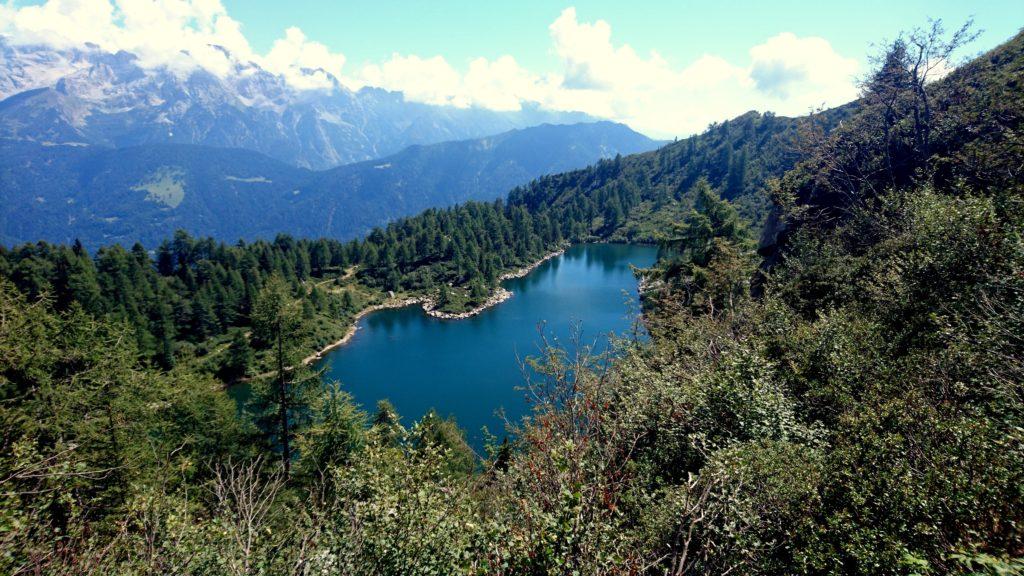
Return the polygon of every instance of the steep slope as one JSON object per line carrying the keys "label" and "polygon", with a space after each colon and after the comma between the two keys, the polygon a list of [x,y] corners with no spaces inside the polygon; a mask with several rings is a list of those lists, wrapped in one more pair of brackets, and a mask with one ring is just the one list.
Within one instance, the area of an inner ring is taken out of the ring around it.
{"label": "steep slope", "polygon": [[782,187],[801,210],[787,213],[778,206],[772,211],[761,244],[760,252],[773,261],[783,250],[794,230],[806,226],[817,229],[839,226],[847,222],[856,209],[873,200],[886,191],[929,186],[939,189],[962,187],[982,192],[1020,188],[1023,150],[1019,135],[1024,111],[1021,83],[1024,78],[1024,32],[995,49],[963,65],[941,80],[925,84],[912,97],[900,93],[916,83],[911,70],[876,74],[866,86],[863,106],[836,131],[815,141],[797,168],[786,175]]}
{"label": "steep slope", "polygon": [[89,246],[140,241],[151,246],[180,228],[225,240],[269,238],[281,232],[307,237],[351,238],[393,219],[436,206],[445,206],[472,199],[491,199],[544,174],[575,168],[605,157],[652,149],[658,144],[621,125],[607,123],[539,126],[483,139],[413,147],[391,157],[319,172],[296,168],[251,151],[183,145],[150,145],[115,149],[0,140],[0,242],[12,243],[42,239],[67,243],[77,238]]}
{"label": "steep slope", "polygon": [[310,173],[246,150],[173,145],[156,145],[116,149],[64,146],[43,146],[33,143],[3,141],[0,145],[0,198],[0,237],[4,243],[32,239],[70,241],[79,237],[88,245],[139,240],[149,244],[177,228],[206,231],[212,235],[235,235],[244,229],[259,234],[268,220],[280,225],[280,215],[286,213],[293,187]]}
{"label": "steep slope", "polygon": [[[784,254],[758,298],[747,290],[759,260],[737,216],[699,176],[739,199],[752,196],[789,156],[792,132],[767,116],[724,123],[688,143],[550,178],[513,194],[510,203],[471,203],[445,211],[431,210],[349,244],[288,238],[236,247],[179,235],[162,246],[155,263],[144,250],[105,249],[93,257],[77,247],[34,244],[0,252],[0,374],[8,450],[0,450],[0,486],[12,504],[0,507],[10,553],[0,556],[7,572],[166,572],[168,565],[222,566],[226,558],[298,558],[318,571],[410,573],[426,566],[432,573],[595,574],[1021,574],[1024,570],[1024,189],[1021,185],[1023,34],[932,87],[931,142],[915,140],[921,120],[912,106],[881,110],[868,101],[814,144],[779,184],[777,220],[791,227],[778,247]],[[287,495],[251,479],[270,467],[237,465],[253,457],[282,458],[279,436],[255,441],[253,421],[189,369],[169,373],[131,367],[138,352],[193,362],[222,354],[222,373],[246,374],[256,346],[269,353],[271,337],[247,339],[250,302],[278,312],[297,293],[304,315],[324,326],[372,303],[351,268],[386,271],[383,289],[447,295],[450,282],[475,284],[571,240],[621,232],[606,219],[665,201],[694,177],[695,210],[676,222],[674,264],[644,273],[664,284],[646,295],[649,341],[628,343],[611,359],[583,347],[542,351],[528,386],[533,416],[516,427],[517,437],[477,464],[455,424],[430,414],[406,429],[388,402],[370,418],[341,393],[325,397],[324,420],[300,429],[301,446]],[[253,543],[238,544],[230,532],[239,514],[231,500],[189,497],[213,483],[266,495],[268,512]],[[180,490],[151,484],[170,470],[180,470]],[[920,104],[921,91],[903,83],[897,99]],[[105,469],[122,462],[117,474],[67,473]],[[730,154],[747,152],[746,162],[722,162]],[[271,277],[284,273],[299,291]],[[232,339],[208,340],[231,329]]]}
{"label": "steep slope", "polygon": [[659,144],[619,123],[601,122],[568,126],[545,125],[514,131],[483,139],[411,147],[395,155],[378,160],[344,166],[317,174],[304,185],[302,192],[311,192],[305,197],[333,203],[343,194],[345,208],[360,214],[366,221],[381,224],[393,218],[395,213],[410,215],[431,207],[443,207],[469,200],[492,200],[539,176],[557,173],[588,165],[598,160],[652,150]]}
{"label": "steep slope", "polygon": [[[671,143],[657,150],[598,164],[584,169],[542,178],[529,186],[512,192],[508,200],[536,212],[544,207],[591,211],[591,232],[598,237],[618,239],[649,240],[659,235],[669,233],[688,203],[687,193],[699,179],[706,178],[719,194],[736,205],[743,217],[755,227],[759,227],[767,212],[769,202],[766,186],[770,179],[780,177],[800,160],[802,154],[797,145],[802,127],[814,126],[827,133],[857,108],[856,101],[809,117],[791,118],[753,112],[710,126],[704,133]],[[636,202],[627,206],[618,201],[609,202],[610,196],[635,198]]]}

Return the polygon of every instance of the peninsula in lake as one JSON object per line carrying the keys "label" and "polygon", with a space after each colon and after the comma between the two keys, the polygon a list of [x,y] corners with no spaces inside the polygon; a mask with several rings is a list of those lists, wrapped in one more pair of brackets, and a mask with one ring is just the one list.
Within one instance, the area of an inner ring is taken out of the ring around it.
{"label": "peninsula in lake", "polygon": [[216,0],[11,0],[0,5],[0,574],[244,576],[379,575],[1007,575],[1024,573],[1024,67],[1024,6],[1019,2],[833,2],[807,7],[764,2],[553,6],[548,3],[281,3]]}

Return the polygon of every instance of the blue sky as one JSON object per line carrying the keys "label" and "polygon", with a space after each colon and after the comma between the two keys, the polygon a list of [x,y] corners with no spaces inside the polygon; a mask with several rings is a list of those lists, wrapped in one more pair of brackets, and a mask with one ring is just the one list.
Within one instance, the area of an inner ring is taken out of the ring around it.
{"label": "blue sky", "polygon": [[366,2],[319,0],[260,1],[248,0],[224,0],[228,12],[243,24],[246,35],[257,49],[266,51],[287,26],[298,26],[309,36],[346,55],[350,62],[363,63],[383,60],[395,53],[445,56],[453,65],[465,67],[473,57],[495,58],[510,53],[525,67],[537,69],[554,68],[559,63],[551,51],[547,27],[565,7],[574,6],[581,21],[605,20],[611,24],[616,41],[631,44],[638,52],[658,51],[671,63],[684,64],[708,52],[730,59],[741,59],[752,45],[786,30],[801,36],[822,36],[839,52],[862,58],[875,42],[926,22],[929,17],[940,18],[951,26],[972,17],[985,32],[973,48],[986,50],[1015,34],[1024,24],[1024,1],[1016,0],[869,0],[847,1],[680,1],[652,0],[640,1],[606,0],[562,3],[547,1],[487,2],[464,0],[413,1],[381,0]]}
{"label": "blue sky", "polygon": [[431,2],[298,0],[267,2],[248,0],[9,0],[0,6],[0,32],[15,42],[73,46],[91,42],[109,50],[130,50],[147,66],[166,66],[185,74],[199,66],[226,78],[238,73],[238,62],[253,62],[285,79],[295,90],[331,90],[339,84],[353,90],[373,86],[403,92],[406,99],[438,105],[514,110],[528,102],[553,110],[575,110],[622,122],[659,139],[690,135],[708,125],[753,109],[797,116],[818,107],[839,105],[857,97],[857,79],[867,73],[872,45],[938,17],[953,28],[973,16],[982,36],[959,56],[985,51],[1015,34],[1024,23],[1024,4],[1021,0],[961,1],[940,0],[922,1],[793,2],[683,1],[494,2],[439,0]]}

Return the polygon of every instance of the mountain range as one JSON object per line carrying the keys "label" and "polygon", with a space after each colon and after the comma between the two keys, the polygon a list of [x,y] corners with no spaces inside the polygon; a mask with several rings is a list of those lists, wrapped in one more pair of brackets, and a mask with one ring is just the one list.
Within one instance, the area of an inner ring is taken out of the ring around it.
{"label": "mountain range", "polygon": [[281,232],[307,237],[353,238],[397,217],[410,215],[431,207],[442,207],[469,200],[491,200],[542,175],[583,167],[599,159],[654,149],[658,143],[618,123],[601,122],[571,125],[541,125],[485,138],[411,147],[388,157],[317,171],[298,168],[249,150],[180,144],[154,144],[117,148],[47,144],[0,139],[0,243],[9,244],[44,239],[60,243],[79,239],[90,247],[113,243],[154,245],[178,229],[226,240],[267,238]]}
{"label": "mountain range", "polygon": [[[229,241],[271,236],[281,232],[304,236],[354,237],[398,217],[469,200],[491,200],[542,175],[582,167],[600,159],[650,150],[659,144],[621,125],[599,121],[580,113],[548,111],[526,105],[517,112],[429,105],[406,100],[402,94],[369,87],[353,91],[329,74],[330,87],[300,90],[285,78],[223,51],[234,70],[219,75],[198,67],[188,70],[143,64],[136,55],[123,51],[112,53],[93,45],[69,48],[16,44],[0,37],[0,243],[40,240],[67,241],[78,239],[90,246],[115,242],[152,244],[179,228]],[[322,69],[302,72],[324,78]]]}
{"label": "mountain range", "polygon": [[[409,145],[478,138],[544,123],[563,124],[596,120],[582,113],[547,111],[527,104],[517,112],[429,105],[406,100],[401,93],[368,87],[353,91],[329,74],[330,86],[322,89],[299,89],[253,62],[240,60],[222,49],[234,68],[229,73],[218,75],[200,67],[188,70],[143,66],[136,55],[123,51],[112,53],[93,45],[62,49],[47,46],[14,44],[0,37],[0,137],[47,144],[89,144],[118,147],[152,144],[188,144],[249,149],[295,166],[322,169],[396,153]],[[323,70],[307,70],[307,74],[324,76]]]}

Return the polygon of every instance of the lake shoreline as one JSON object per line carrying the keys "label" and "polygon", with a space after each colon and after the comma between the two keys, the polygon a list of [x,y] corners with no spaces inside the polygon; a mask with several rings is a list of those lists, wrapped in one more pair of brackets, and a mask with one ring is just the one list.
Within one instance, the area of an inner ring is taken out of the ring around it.
{"label": "lake shoreline", "polygon": [[338,340],[322,348],[316,352],[306,357],[302,361],[302,365],[307,365],[320,359],[325,354],[348,343],[356,334],[359,321],[365,316],[374,312],[390,309],[395,309],[422,303],[424,297],[412,297],[392,302],[386,302],[369,306],[361,310],[354,315],[351,324],[345,334]]}
{"label": "lake shoreline", "polygon": [[[455,313],[449,313],[437,310],[435,301],[427,296],[419,296],[406,298],[391,302],[386,302],[369,306],[356,313],[353,317],[351,325],[343,336],[338,340],[329,344],[303,359],[302,364],[307,365],[322,359],[327,353],[345,345],[354,338],[358,330],[360,320],[371,313],[384,310],[402,308],[419,304],[425,314],[434,318],[446,320],[459,320],[471,318],[511,298],[515,294],[504,287],[499,286],[491,296],[482,304],[465,312]],[[547,261],[563,255],[569,246],[565,246],[548,254],[527,266],[502,274],[499,278],[499,282],[525,277]]]}
{"label": "lake shoreline", "polygon": [[499,277],[499,281],[503,281],[520,278],[524,277],[549,260],[563,255],[570,246],[563,246],[563,247],[549,253],[540,259],[527,266],[518,269],[501,275]]}

